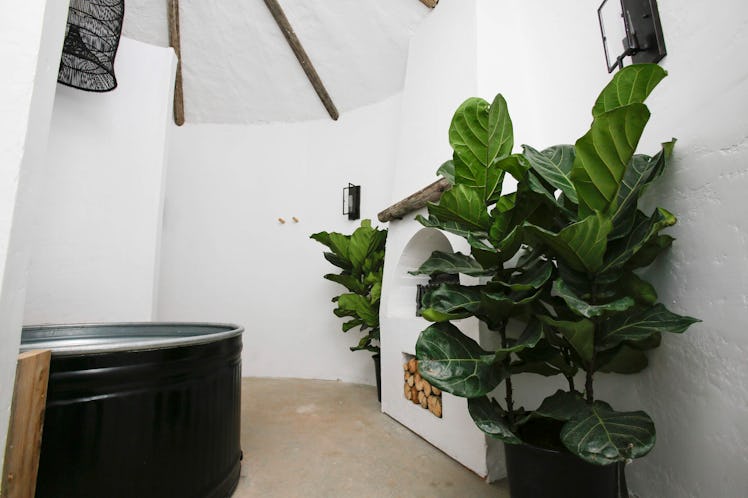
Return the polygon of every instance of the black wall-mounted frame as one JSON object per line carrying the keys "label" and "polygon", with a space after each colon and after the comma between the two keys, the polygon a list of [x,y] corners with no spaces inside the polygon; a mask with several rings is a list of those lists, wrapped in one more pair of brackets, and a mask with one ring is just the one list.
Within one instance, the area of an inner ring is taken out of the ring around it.
{"label": "black wall-mounted frame", "polygon": [[348,215],[348,220],[356,220],[360,218],[361,187],[350,183],[343,190],[343,215]]}
{"label": "black wall-mounted frame", "polygon": [[612,72],[617,68],[623,68],[623,58],[630,56],[633,63],[657,63],[667,54],[656,0],[620,0],[622,21],[624,25],[625,35],[623,41],[623,52],[612,61],[603,19],[603,10],[609,0],[604,0],[598,9],[598,15],[608,71]]}
{"label": "black wall-mounted frame", "polygon": [[418,317],[422,316],[423,304],[423,298],[428,291],[436,288],[443,284],[460,284],[459,275],[440,273],[436,273],[431,276],[427,284],[418,284],[416,294],[416,316]]}

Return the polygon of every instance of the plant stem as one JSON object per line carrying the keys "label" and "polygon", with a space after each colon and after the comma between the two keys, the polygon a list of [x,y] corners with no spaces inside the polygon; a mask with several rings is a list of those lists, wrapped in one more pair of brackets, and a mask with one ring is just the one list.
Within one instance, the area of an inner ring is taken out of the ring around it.
{"label": "plant stem", "polygon": [[[509,373],[505,381],[507,416],[510,426],[514,427],[513,389],[511,376]],[[508,348],[508,342],[506,334],[506,329],[508,321],[507,319],[500,323],[499,332],[501,338],[502,348]],[[504,365],[508,373],[511,365],[511,355],[508,353],[504,360]]]}
{"label": "plant stem", "polygon": [[[594,403],[593,378],[595,369],[596,355],[596,350],[594,346],[594,341],[597,336],[598,338],[599,317],[595,317],[593,320],[593,346],[592,357],[590,363],[586,369],[586,379],[585,383],[586,401],[590,405]],[[591,303],[593,306],[598,304],[597,289],[597,283],[593,282],[591,291]]]}

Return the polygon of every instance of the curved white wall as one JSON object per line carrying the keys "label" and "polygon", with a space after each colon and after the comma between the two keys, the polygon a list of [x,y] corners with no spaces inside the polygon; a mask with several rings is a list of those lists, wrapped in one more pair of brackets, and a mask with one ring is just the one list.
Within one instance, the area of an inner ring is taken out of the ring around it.
{"label": "curved white wall", "polygon": [[342,215],[342,189],[350,182],[362,186],[361,216],[376,221],[376,212],[389,201],[400,101],[398,97],[344,114],[340,120],[246,126],[188,124],[174,131],[170,158],[158,318],[168,320],[232,321],[245,325],[243,375],[331,379],[374,384],[374,369],[370,353],[348,351],[361,337],[356,328],[344,335],[341,330],[342,319],[333,316],[331,298],[344,292],[344,288],[322,277],[337,270],[322,257],[326,248],[308,236],[321,230],[350,233],[360,224]]}

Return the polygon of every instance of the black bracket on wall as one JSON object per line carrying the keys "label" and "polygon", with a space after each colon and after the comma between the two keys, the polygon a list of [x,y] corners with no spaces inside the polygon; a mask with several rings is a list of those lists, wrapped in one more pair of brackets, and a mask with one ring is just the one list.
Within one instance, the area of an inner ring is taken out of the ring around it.
{"label": "black bracket on wall", "polygon": [[667,54],[656,0],[620,0],[621,8],[621,15],[625,31],[625,36],[622,41],[623,45],[623,52],[615,58],[612,62],[603,20],[603,10],[609,0],[604,0],[598,9],[598,16],[606,59],[606,63],[609,74],[617,68],[623,68],[623,58],[631,56],[633,63],[657,63]]}

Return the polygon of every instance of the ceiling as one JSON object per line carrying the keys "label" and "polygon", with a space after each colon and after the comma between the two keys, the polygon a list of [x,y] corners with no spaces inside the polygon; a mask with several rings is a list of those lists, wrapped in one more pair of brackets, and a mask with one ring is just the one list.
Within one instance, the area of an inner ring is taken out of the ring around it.
{"label": "ceiling", "polygon": [[[263,0],[180,0],[180,21],[183,81],[186,121],[194,123],[246,123],[299,121],[330,118],[270,13]],[[403,85],[409,39],[415,27],[431,10],[417,0],[278,0],[343,119],[346,111],[380,101],[399,92]],[[126,37],[161,46],[169,46],[166,0],[127,0],[123,33]]]}

